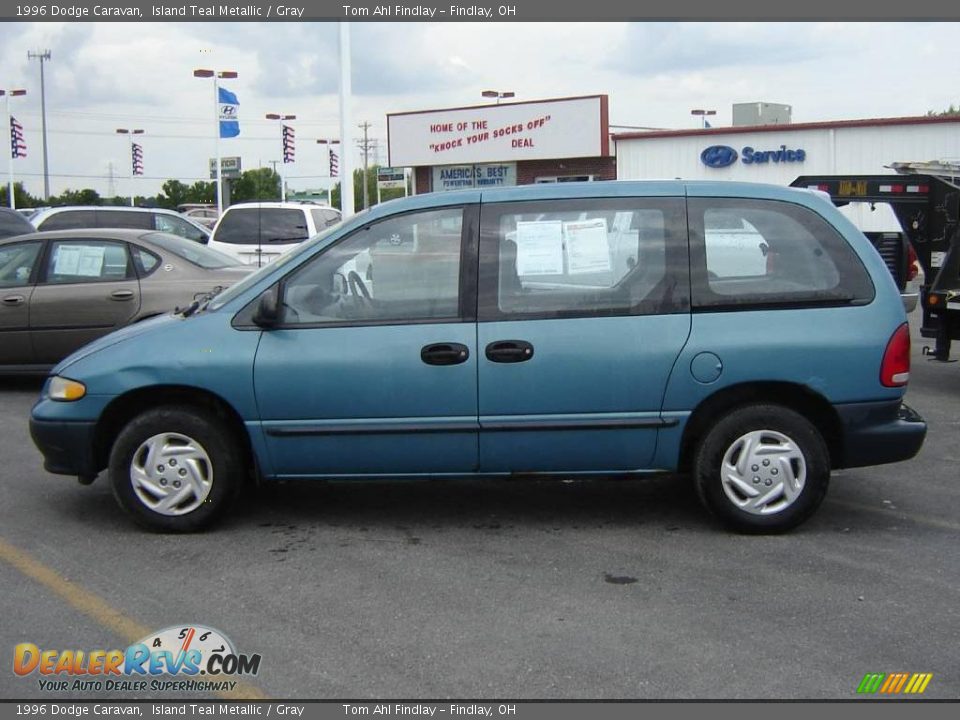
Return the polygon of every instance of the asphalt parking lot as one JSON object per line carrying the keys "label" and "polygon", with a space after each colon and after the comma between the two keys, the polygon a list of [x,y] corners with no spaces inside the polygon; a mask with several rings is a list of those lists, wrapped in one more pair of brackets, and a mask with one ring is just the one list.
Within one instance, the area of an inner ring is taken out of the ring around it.
{"label": "asphalt parking lot", "polygon": [[28,641],[49,649],[124,648],[138,633],[189,622],[221,629],[243,652],[262,654],[261,672],[242,691],[278,698],[424,699],[459,698],[851,698],[866,672],[933,672],[924,698],[960,697],[956,639],[960,620],[960,443],[960,364],[934,364],[921,357],[917,339],[908,400],[930,423],[926,446],[913,462],[836,473],[827,500],[811,521],[785,537],[747,537],[728,534],[703,513],[683,483],[674,478],[624,482],[457,482],[284,485],[248,496],[218,529],[203,535],[165,536],[142,533],[121,514],[103,477],[90,487],[45,472],[28,435],[27,416],[41,384],[39,380],[0,379],[0,448],[3,501],[0,512],[0,696],[7,699],[85,697],[82,693],[53,694],[40,691],[36,675],[19,678],[10,671],[13,645]]}

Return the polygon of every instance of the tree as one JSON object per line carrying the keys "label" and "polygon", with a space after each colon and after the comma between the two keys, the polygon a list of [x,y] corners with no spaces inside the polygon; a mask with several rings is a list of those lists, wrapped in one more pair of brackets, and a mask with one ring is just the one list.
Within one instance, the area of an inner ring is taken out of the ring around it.
{"label": "tree", "polygon": [[195,203],[211,204],[216,204],[216,182],[196,181],[190,187],[188,191],[188,202]]}
{"label": "tree", "polygon": [[258,168],[244,171],[239,179],[234,182],[231,189],[231,196],[232,202],[252,201],[276,201],[280,199],[280,175],[270,168]]}
{"label": "tree", "polygon": [[[47,204],[40,198],[36,198],[30,195],[24,188],[22,182],[14,182],[14,194],[15,204],[17,208],[34,208]],[[9,207],[8,191],[8,185],[4,184],[0,190],[0,206],[5,207]]]}
{"label": "tree", "polygon": [[182,203],[188,202],[187,198],[189,189],[185,184],[178,180],[172,179],[166,181],[162,186],[162,191],[157,197],[158,204],[162,207],[170,209],[174,209]]}
{"label": "tree", "polygon": [[53,206],[72,205],[97,205],[101,204],[101,199],[97,191],[89,188],[79,190],[75,190],[67,189],[58,196],[51,196],[48,203]]}
{"label": "tree", "polygon": [[[369,203],[371,207],[377,204],[377,181],[379,165],[373,165],[368,168],[367,184],[369,199]],[[359,212],[363,207],[363,169],[356,169],[354,173],[354,200],[355,212]],[[331,192],[331,205],[338,208],[342,208],[340,183],[336,183]],[[381,191],[381,202],[403,196],[405,192],[401,189]]]}
{"label": "tree", "polygon": [[952,103],[947,110],[939,111],[939,112],[932,110],[927,111],[927,116],[955,116],[960,115],[960,107],[955,107]]}

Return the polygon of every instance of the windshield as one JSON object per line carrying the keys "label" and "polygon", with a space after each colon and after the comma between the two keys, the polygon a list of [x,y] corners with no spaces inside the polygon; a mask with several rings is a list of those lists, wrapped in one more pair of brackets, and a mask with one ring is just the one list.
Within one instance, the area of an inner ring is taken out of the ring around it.
{"label": "windshield", "polygon": [[[207,307],[214,312],[258,282],[267,274],[298,259],[302,255],[308,253],[319,244],[339,229],[342,223],[338,223],[282,254],[275,260],[268,264],[263,266],[237,283],[232,285],[226,290],[216,296],[215,300]],[[361,213],[356,213],[354,219],[370,211],[366,210]]]}
{"label": "windshield", "polygon": [[306,240],[308,236],[306,215],[303,209],[295,209],[268,207],[266,208],[229,208],[221,220],[216,232],[215,241],[232,244],[247,245],[290,243]]}
{"label": "windshield", "polygon": [[235,258],[180,236],[167,233],[156,232],[143,235],[143,239],[168,252],[172,253],[194,265],[207,269],[217,269],[242,265]]}

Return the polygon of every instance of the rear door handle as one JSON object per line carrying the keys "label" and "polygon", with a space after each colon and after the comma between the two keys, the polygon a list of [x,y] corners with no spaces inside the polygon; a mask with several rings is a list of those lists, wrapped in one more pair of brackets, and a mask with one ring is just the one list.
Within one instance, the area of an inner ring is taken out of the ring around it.
{"label": "rear door handle", "polygon": [[469,357],[469,350],[467,346],[459,343],[436,343],[425,346],[421,349],[421,359],[425,364],[443,366],[460,364],[466,361]]}
{"label": "rear door handle", "polygon": [[134,292],[131,290],[117,290],[110,293],[111,299],[122,301],[132,299],[134,296]]}
{"label": "rear door handle", "polygon": [[534,354],[534,346],[528,342],[519,340],[502,340],[493,342],[487,345],[485,349],[485,353],[488,360],[499,363],[513,363],[524,362],[531,359]]}
{"label": "rear door handle", "polygon": [[7,306],[17,306],[22,305],[25,301],[25,297],[21,295],[10,295],[3,298],[2,303]]}

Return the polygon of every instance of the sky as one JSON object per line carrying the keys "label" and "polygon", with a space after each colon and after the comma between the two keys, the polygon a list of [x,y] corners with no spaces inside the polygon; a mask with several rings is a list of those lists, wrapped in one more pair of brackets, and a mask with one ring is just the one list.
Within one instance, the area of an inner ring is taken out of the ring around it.
{"label": "sky", "polygon": [[[353,110],[354,123],[370,122],[369,136],[378,141],[379,154],[369,159],[386,164],[386,113],[484,104],[482,90],[513,91],[518,101],[607,93],[612,125],[675,128],[698,127],[692,108],[716,109],[715,126],[730,125],[732,103],[763,101],[793,105],[793,122],[920,115],[960,103],[955,23],[351,23]],[[50,50],[53,57],[45,64],[50,192],[91,187],[103,195],[124,194],[153,195],[169,177],[188,182],[208,178],[208,161],[214,155],[213,82],[192,77],[198,67],[238,71],[239,77],[223,84],[238,95],[241,136],[221,142],[222,155],[241,156],[244,169],[268,166],[281,158],[280,124],[263,119],[266,113],[296,114],[297,161],[285,168],[289,188],[299,190],[328,187],[326,158],[317,138],[339,138],[338,31],[337,23],[0,23],[0,89],[26,88],[28,95],[11,99],[11,113],[24,125],[29,157],[14,162],[15,177],[35,196],[43,191],[39,61],[27,59],[27,51]],[[123,127],[143,129],[145,177],[129,180],[129,141],[114,132]],[[360,128],[353,128],[353,141],[363,136]]]}

